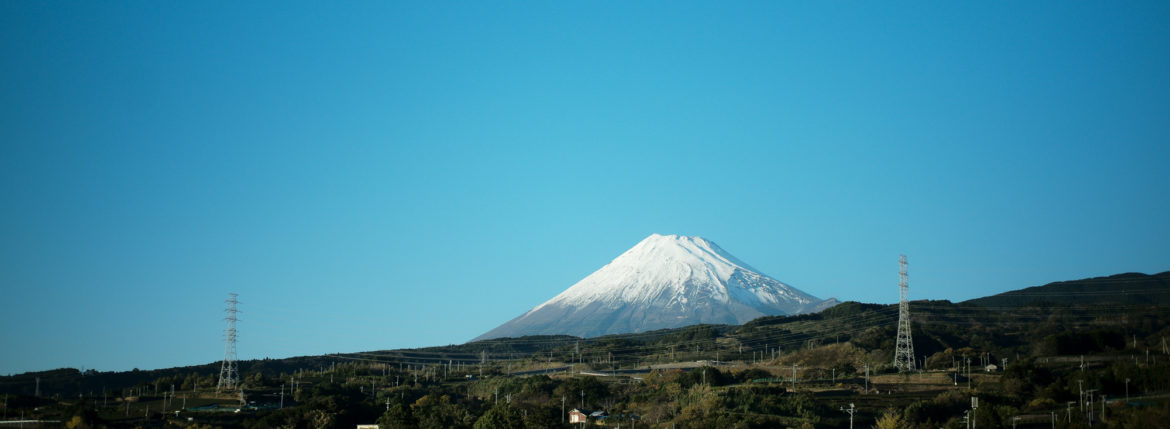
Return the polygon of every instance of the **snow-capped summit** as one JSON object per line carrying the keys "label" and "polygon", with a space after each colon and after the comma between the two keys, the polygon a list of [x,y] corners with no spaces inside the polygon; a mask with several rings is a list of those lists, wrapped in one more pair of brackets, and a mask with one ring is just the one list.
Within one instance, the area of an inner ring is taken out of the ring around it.
{"label": "snow-capped summit", "polygon": [[710,241],[700,237],[652,234],[603,267],[551,299],[520,316],[482,335],[474,340],[542,334],[566,334],[587,337],[621,333],[641,332],[703,323],[720,324],[741,324],[761,316],[795,314],[819,310],[835,304],[836,300],[822,300],[762,274]]}

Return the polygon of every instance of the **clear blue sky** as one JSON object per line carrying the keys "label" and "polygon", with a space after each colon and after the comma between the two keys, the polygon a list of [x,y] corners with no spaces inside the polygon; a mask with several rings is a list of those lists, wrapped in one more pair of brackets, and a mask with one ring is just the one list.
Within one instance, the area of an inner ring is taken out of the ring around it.
{"label": "clear blue sky", "polygon": [[241,294],[240,357],[247,359],[462,343],[552,297],[652,233],[703,235],[767,274],[820,297],[883,303],[897,301],[897,255],[909,254],[912,298],[960,300],[1053,281],[1119,273],[1170,271],[1170,6],[1168,2],[981,2],[970,4],[842,2],[359,2],[346,4],[222,2],[8,2],[0,3],[0,220],[0,374],[64,367],[116,370],[208,363],[222,358],[223,301],[231,291]]}

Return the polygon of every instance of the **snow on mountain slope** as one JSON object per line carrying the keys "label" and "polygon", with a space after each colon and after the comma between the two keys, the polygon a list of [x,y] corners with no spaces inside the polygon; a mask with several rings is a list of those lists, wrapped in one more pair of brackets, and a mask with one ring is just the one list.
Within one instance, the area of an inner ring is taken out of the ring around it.
{"label": "snow on mountain slope", "polygon": [[764,275],[710,241],[700,237],[653,234],[606,265],[553,298],[522,315],[482,335],[474,340],[542,334],[566,334],[588,337],[619,333],[640,332],[703,323],[740,324],[765,315],[797,314],[821,309],[834,304],[835,300],[822,300]]}

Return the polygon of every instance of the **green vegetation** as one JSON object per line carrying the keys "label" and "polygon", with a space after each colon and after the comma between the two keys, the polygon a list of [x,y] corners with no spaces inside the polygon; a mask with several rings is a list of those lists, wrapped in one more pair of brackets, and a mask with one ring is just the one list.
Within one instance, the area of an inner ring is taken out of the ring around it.
{"label": "green vegetation", "polygon": [[[0,394],[7,394],[5,416],[52,420],[65,427],[231,427],[348,428],[377,422],[383,428],[564,428],[568,410],[606,411],[607,417],[590,421],[612,427],[762,427],[825,428],[848,427],[850,415],[841,410],[855,405],[854,427],[961,428],[967,415],[980,427],[1100,427],[1158,427],[1170,418],[1170,309],[1155,298],[1136,304],[1127,297],[1085,292],[1077,303],[1061,301],[970,302],[920,301],[912,303],[915,352],[925,370],[899,374],[891,368],[898,307],[848,302],[814,315],[760,318],[742,326],[703,326],[588,339],[560,336],[523,337],[432,348],[241,362],[244,405],[238,392],[215,393],[219,364],[151,371],[112,373],[66,369],[0,377]],[[1063,283],[1032,290],[1030,297],[1055,295]],[[1164,295],[1148,287],[1142,291],[1148,298]],[[1132,276],[1113,276],[1120,281],[1132,284]],[[971,412],[972,397],[978,397],[978,408]],[[41,396],[33,395],[39,377]]]}

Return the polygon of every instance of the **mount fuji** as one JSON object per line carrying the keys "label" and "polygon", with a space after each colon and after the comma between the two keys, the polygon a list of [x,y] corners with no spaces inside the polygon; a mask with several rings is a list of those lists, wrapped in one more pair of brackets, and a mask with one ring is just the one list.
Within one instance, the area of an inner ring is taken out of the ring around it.
{"label": "mount fuji", "polygon": [[560,334],[589,337],[623,333],[633,333],[698,324],[741,324],[761,316],[798,314],[817,311],[838,304],[835,299],[822,300],[761,273],[730,254],[711,241],[698,237],[652,234],[601,268],[546,302],[478,337],[474,341],[505,337]]}

